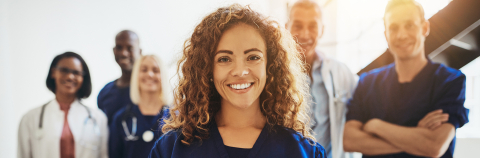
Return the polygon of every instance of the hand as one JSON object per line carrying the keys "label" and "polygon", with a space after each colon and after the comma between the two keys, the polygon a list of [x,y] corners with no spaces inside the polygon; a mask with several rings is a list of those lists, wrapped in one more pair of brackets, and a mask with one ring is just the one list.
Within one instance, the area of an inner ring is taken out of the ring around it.
{"label": "hand", "polygon": [[374,119],[371,119],[364,124],[363,129],[366,132],[373,134],[375,134],[374,132],[378,124],[382,122],[383,121],[377,118],[372,118]]}
{"label": "hand", "polygon": [[429,130],[434,130],[439,127],[440,127],[440,125],[448,121],[449,116],[447,113],[443,113],[443,110],[441,109],[437,110],[436,110],[429,113],[423,118],[420,120],[417,126],[417,127],[431,129]]}

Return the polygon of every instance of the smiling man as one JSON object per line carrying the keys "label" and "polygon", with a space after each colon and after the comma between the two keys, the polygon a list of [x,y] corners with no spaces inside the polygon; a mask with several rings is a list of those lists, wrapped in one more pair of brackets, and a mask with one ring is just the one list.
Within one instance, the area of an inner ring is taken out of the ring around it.
{"label": "smiling man", "polygon": [[291,8],[288,21],[286,27],[295,38],[302,48],[301,52],[305,56],[304,60],[307,65],[308,73],[310,77],[310,92],[314,103],[311,104],[311,120],[313,133],[316,139],[326,150],[326,154],[328,158],[341,158],[345,157],[342,141],[343,129],[345,121],[346,107],[346,103],[351,96],[354,90],[356,82],[356,76],[350,71],[346,65],[328,57],[322,52],[316,50],[317,44],[324,32],[324,27],[322,19],[322,11],[320,7],[316,2],[309,0],[299,0]]}
{"label": "smiling man", "polygon": [[413,0],[391,0],[387,5],[384,17],[385,35],[390,51],[394,57],[394,63],[362,74],[353,97],[348,104],[347,122],[345,126],[344,139],[344,147],[346,151],[355,151],[363,153],[364,157],[394,158],[399,157],[436,157],[449,158],[453,157],[455,142],[455,130],[468,122],[468,109],[464,108],[465,94],[465,75],[458,70],[430,61],[425,54],[424,42],[430,28],[429,22],[424,17],[423,7]]}
{"label": "smiling man", "polygon": [[122,72],[121,77],[107,84],[99,93],[97,100],[98,108],[104,111],[108,118],[108,125],[112,122],[114,114],[120,109],[128,104],[132,104],[130,97],[130,81],[133,65],[135,60],[140,57],[142,51],[139,46],[139,40],[138,36],[135,32],[128,30],[123,30],[116,35],[115,42],[115,46],[113,49],[115,60],[120,67]]}

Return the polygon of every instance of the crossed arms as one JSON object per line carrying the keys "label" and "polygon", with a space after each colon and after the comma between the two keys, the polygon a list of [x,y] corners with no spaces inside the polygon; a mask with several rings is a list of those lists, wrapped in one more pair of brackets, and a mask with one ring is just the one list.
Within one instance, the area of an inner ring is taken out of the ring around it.
{"label": "crossed arms", "polygon": [[449,146],[455,135],[455,127],[451,124],[446,122],[448,119],[448,114],[444,114],[441,110],[436,110],[428,114],[418,123],[417,127],[408,127],[392,124],[379,119],[371,119],[364,124],[360,121],[354,120],[347,121],[345,125],[344,137],[343,141],[345,151],[352,152],[360,152],[366,155],[381,155],[405,152],[409,154],[420,156],[433,157],[440,157],[445,153]]}

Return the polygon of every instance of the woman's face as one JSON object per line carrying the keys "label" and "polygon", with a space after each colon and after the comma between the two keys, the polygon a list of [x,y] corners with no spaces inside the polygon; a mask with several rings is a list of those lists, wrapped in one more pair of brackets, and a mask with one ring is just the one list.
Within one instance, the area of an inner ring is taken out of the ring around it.
{"label": "woman's face", "polygon": [[143,59],[140,65],[140,69],[138,78],[139,84],[140,92],[153,93],[157,92],[161,92],[162,88],[161,83],[161,74],[160,69],[158,64],[153,58],[149,57],[148,57],[144,59]]}
{"label": "woman's face", "polygon": [[238,108],[247,108],[256,102],[259,103],[259,97],[265,87],[266,77],[266,66],[267,62],[266,45],[260,34],[252,27],[246,24],[241,23],[224,32],[219,42],[214,59],[213,78],[214,83],[217,90],[222,97],[222,104],[226,103]]}
{"label": "woman's face", "polygon": [[74,57],[67,57],[69,58],[64,58],[59,61],[52,71],[53,72],[51,77],[55,80],[56,87],[55,92],[57,94],[72,95],[76,95],[77,91],[81,88],[83,81],[83,76],[84,74],[81,61]]}

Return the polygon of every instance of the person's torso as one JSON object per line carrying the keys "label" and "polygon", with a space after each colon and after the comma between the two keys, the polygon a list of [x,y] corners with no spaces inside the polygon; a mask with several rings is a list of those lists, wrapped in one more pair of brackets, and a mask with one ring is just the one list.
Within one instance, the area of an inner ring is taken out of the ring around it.
{"label": "person's torso", "polygon": [[[151,150],[153,146],[155,141],[163,134],[161,131],[161,127],[164,123],[163,119],[168,117],[169,108],[166,104],[159,114],[155,116],[148,116],[142,115],[137,105],[129,105],[116,113],[115,117],[115,123],[117,128],[111,130],[117,130],[112,132],[119,132],[122,139],[121,139],[123,146],[122,157],[126,158],[147,157]],[[133,126],[133,120],[134,116],[136,119],[136,126]],[[134,134],[133,131],[134,127],[136,127],[136,131]],[[131,139],[127,139],[128,135],[131,135]],[[129,130],[127,135],[125,129]],[[130,107],[129,111],[126,109]]]}
{"label": "person's torso", "polygon": [[[397,74],[395,70],[395,65],[393,64],[383,67],[381,71],[368,81],[369,87],[363,92],[365,93],[362,105],[366,107],[363,111],[365,115],[365,121],[373,118],[378,118],[393,124],[409,127],[416,127],[419,121],[429,113],[440,108],[435,106],[436,102],[441,94],[441,84],[436,82],[442,81],[435,75],[435,71],[442,65],[439,64],[429,63],[426,67],[422,69],[412,81],[407,83],[399,83]],[[379,156],[362,156],[366,158],[417,158],[419,157],[405,153],[398,153],[400,154],[395,154]],[[455,141],[455,137],[450,144],[450,147],[442,157],[443,158],[452,157],[453,153],[453,148]]]}
{"label": "person's torso", "polygon": [[[56,101],[52,101],[46,105],[42,117],[41,107],[35,109],[25,117],[28,117],[28,122],[34,122],[29,126],[33,126],[32,131],[29,131],[31,140],[32,157],[37,157],[60,158],[60,137],[61,137],[64,125],[64,112],[61,111]],[[81,105],[77,102],[73,102],[68,113],[67,120],[74,139],[75,153],[75,158],[100,157],[101,139],[100,129],[98,122],[100,118],[96,117],[95,114],[91,114],[91,119],[89,118],[89,114],[86,106]],[[41,127],[39,126],[41,121]]]}
{"label": "person's torso", "polygon": [[[319,157],[324,158],[325,151],[322,146],[302,136],[293,130],[274,126],[274,130],[270,131],[268,126],[264,128],[254,145],[250,150],[248,154],[248,158],[261,157],[274,157],[279,158],[300,157]],[[210,131],[210,137],[200,142],[196,141],[187,146],[181,142],[183,138],[180,131],[172,131],[167,133],[158,140],[152,152],[160,153],[160,155],[151,154],[150,157],[195,157],[226,158],[230,157],[216,126],[212,127]]]}
{"label": "person's torso", "polygon": [[127,105],[132,103],[130,96],[130,88],[128,87],[124,87],[120,88],[115,85],[115,81],[113,81],[109,83],[101,90],[97,99],[98,106],[106,115],[108,119],[108,125],[110,125],[116,112]]}

